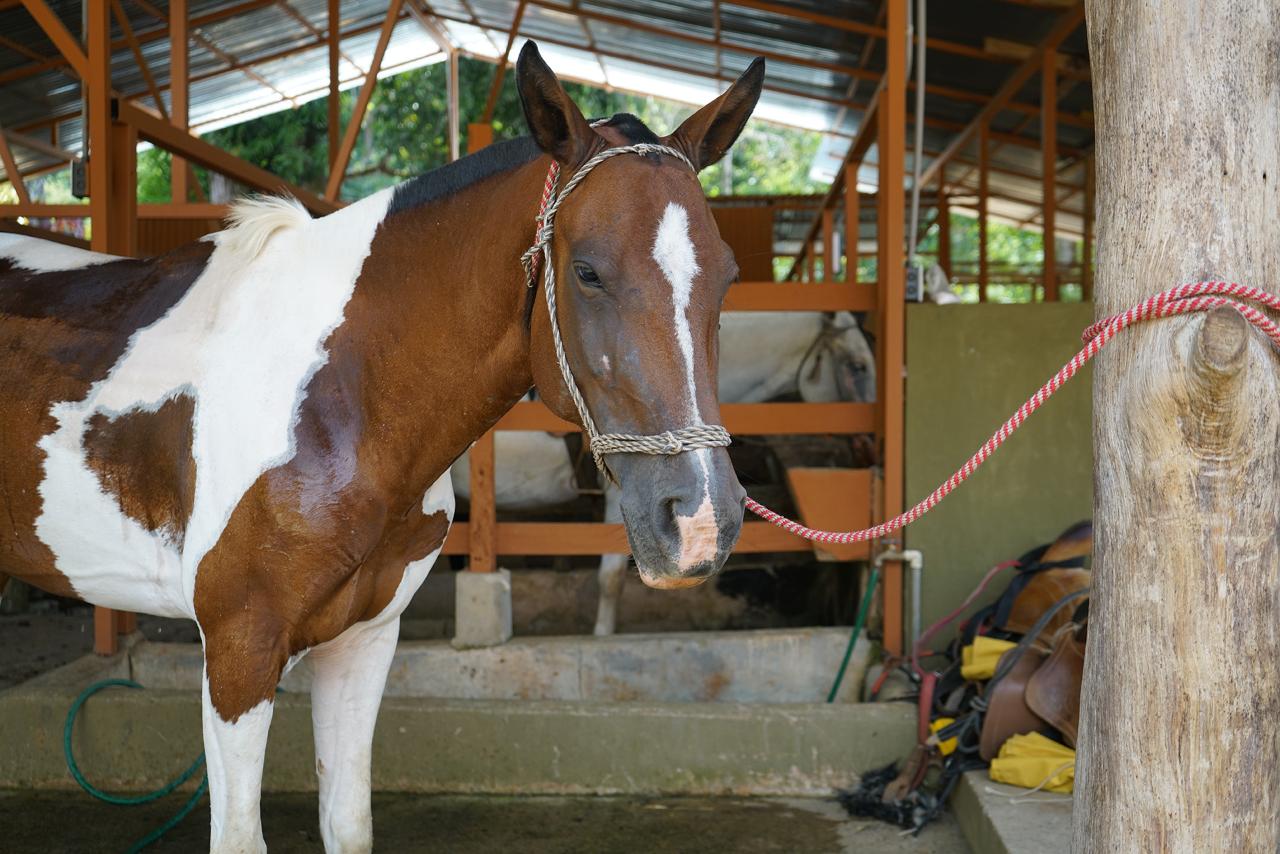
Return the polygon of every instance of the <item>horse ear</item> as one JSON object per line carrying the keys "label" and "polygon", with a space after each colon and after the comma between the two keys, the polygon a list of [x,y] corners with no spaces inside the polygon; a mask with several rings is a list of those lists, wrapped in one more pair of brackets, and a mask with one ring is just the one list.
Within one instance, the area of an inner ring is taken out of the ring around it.
{"label": "horse ear", "polygon": [[521,51],[516,65],[517,85],[525,118],[531,134],[541,149],[563,165],[573,165],[584,159],[596,134],[541,56],[534,41],[527,41]]}
{"label": "horse ear", "polygon": [[737,139],[754,109],[762,90],[765,72],[765,60],[757,57],[728,90],[687,119],[665,142],[685,153],[698,171],[719,161]]}

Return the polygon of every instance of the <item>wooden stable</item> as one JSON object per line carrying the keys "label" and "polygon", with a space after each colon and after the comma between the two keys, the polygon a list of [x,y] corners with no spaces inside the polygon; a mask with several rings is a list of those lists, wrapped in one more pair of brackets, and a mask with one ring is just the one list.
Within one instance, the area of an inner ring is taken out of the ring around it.
{"label": "wooden stable", "polygon": [[[876,403],[725,405],[723,423],[734,434],[874,434],[881,462],[874,470],[852,476],[812,474],[793,481],[802,508],[837,503],[841,511],[812,520],[863,526],[905,510],[903,475],[904,332],[907,248],[905,192],[880,190],[875,196],[876,282],[858,282],[857,261],[862,221],[858,174],[874,144],[880,189],[906,186],[908,0],[885,0],[875,25],[758,0],[718,0],[711,11],[719,23],[722,7],[756,10],[807,26],[831,28],[864,39],[868,48],[859,67],[751,49],[722,36],[718,23],[713,40],[629,18],[541,0],[518,0],[483,114],[466,118],[458,114],[457,56],[445,24],[455,20],[419,0],[391,0],[385,20],[360,31],[379,33],[349,124],[340,128],[337,107],[341,45],[341,3],[329,0],[327,30],[302,20],[314,38],[304,47],[328,47],[330,168],[324,194],[310,193],[203,141],[188,129],[189,49],[200,26],[263,7],[264,2],[240,2],[197,16],[188,15],[186,0],[170,0],[166,13],[142,3],[164,30],[133,31],[117,2],[87,2],[83,45],[43,0],[20,0],[60,54],[32,59],[40,70],[54,68],[82,83],[87,120],[89,205],[48,205],[33,201],[17,177],[18,204],[0,206],[0,227],[20,217],[89,217],[92,249],[122,255],[157,253],[213,229],[226,208],[204,202],[189,169],[193,163],[261,191],[292,193],[317,216],[333,211],[392,33],[401,21],[423,28],[449,57],[449,139],[456,155],[460,122],[467,118],[472,148],[492,140],[491,119],[512,49],[521,34],[555,45],[558,41],[528,29],[527,8],[578,17],[588,38],[590,22],[715,48],[716,72],[688,71],[720,82],[733,77],[718,66],[721,51],[749,52],[801,67],[835,72],[875,85],[868,101],[849,97],[833,103],[864,113],[830,189],[817,206],[786,283],[771,281],[771,265],[749,264],[752,280],[731,286],[726,311],[851,311],[868,315],[875,338],[879,385]],[[925,125],[956,132],[923,171],[922,184],[936,186],[936,209],[942,213],[974,199],[982,236],[976,270],[982,299],[994,274],[985,254],[991,148],[1037,144],[1015,133],[991,130],[992,118],[1007,111],[1042,123],[1043,201],[1039,217],[1050,235],[1055,227],[1055,204],[1081,192],[1091,205],[1093,188],[1061,181],[1054,127],[1079,126],[1091,119],[1057,110],[1056,80],[1087,81],[1089,72],[1061,63],[1055,49],[1084,22],[1080,5],[1061,10],[1050,33],[1021,57],[987,43],[982,48],[929,37],[928,49],[1014,68],[994,95],[928,84],[930,96],[982,107],[968,124],[926,117]],[[590,555],[627,550],[623,526],[585,523],[499,523],[495,515],[493,433],[477,442],[471,453],[471,521],[453,526],[444,550],[469,556],[469,571],[493,572],[503,555]],[[142,140],[174,154],[171,204],[137,205],[135,150]],[[882,607],[886,648],[896,653],[903,647],[901,566],[886,563]],[[763,522],[747,521],[738,552],[810,551],[810,543]],[[576,431],[538,403],[520,403],[497,424],[497,430]],[[0,153],[7,176],[18,175],[10,146],[43,145],[74,160],[77,156],[32,136],[49,130],[38,124],[0,131]],[[140,46],[167,37],[170,51],[170,102],[167,110]],[[144,90],[125,94],[112,89],[112,55],[128,49],[148,82]],[[116,634],[133,626],[130,618],[99,608],[96,649],[105,653],[116,649]],[[726,232],[763,233],[760,215],[722,212]],[[1044,299],[1059,298],[1052,240],[1045,240]],[[1038,72],[1043,78],[1041,107],[1016,101],[1018,90]],[[832,100],[768,80],[765,91],[823,103]],[[896,541],[844,549],[839,556],[865,558]],[[871,47],[883,42],[885,72],[866,68]],[[953,267],[945,216],[939,261],[949,273]],[[1086,226],[1083,280],[1088,294],[1090,237]],[[252,63],[231,62],[227,68],[252,75]],[[113,9],[124,38],[111,39]],[[680,66],[649,59],[649,66],[684,71]],[[0,85],[27,72],[0,72]],[[963,150],[976,137],[976,160]],[[0,11],[19,3],[0,0]]]}

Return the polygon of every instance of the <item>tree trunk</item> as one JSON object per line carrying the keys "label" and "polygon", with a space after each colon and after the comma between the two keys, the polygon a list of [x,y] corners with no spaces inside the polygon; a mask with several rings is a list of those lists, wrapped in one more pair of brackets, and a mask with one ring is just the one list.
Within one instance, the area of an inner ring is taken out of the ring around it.
{"label": "tree trunk", "polygon": [[[1148,322],[1121,335],[1097,360],[1094,395],[1096,541],[1074,818],[1074,851],[1276,852],[1280,794],[1280,567],[1276,544],[1280,513],[1280,365],[1268,342],[1230,309],[1211,314]],[[1087,0],[1097,142],[1097,315],[1109,315],[1182,281],[1221,278],[1275,290],[1280,283],[1280,116],[1280,6],[1273,0]]]}

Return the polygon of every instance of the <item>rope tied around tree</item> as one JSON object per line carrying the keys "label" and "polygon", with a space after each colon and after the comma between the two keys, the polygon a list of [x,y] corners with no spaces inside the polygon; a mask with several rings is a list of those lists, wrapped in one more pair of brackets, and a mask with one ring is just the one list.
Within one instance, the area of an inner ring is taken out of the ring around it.
{"label": "rope tied around tree", "polygon": [[1039,389],[948,479],[912,508],[887,521],[863,530],[844,532],[823,531],[809,528],[770,510],[751,498],[746,499],[747,509],[769,522],[805,539],[821,543],[848,544],[881,538],[910,524],[929,512],[966,480],[1038,409],[1088,362],[1123,330],[1148,320],[1206,311],[1225,306],[1234,309],[1270,339],[1275,346],[1280,347],[1280,327],[1257,308],[1240,300],[1259,303],[1269,309],[1280,312],[1280,297],[1264,290],[1231,282],[1211,281],[1184,284],[1155,295],[1125,311],[1092,324],[1081,334],[1086,345]]}

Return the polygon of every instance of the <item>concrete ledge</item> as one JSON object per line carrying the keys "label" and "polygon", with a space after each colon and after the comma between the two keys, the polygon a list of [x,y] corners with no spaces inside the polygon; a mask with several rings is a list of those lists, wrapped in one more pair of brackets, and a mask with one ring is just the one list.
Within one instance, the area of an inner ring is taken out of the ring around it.
{"label": "concrete ledge", "polygon": [[[387,698],[383,704],[374,744],[373,784],[376,790],[405,792],[692,795],[747,794],[818,795],[853,782],[858,772],[904,756],[914,740],[914,710],[907,704],[850,704],[610,703]],[[201,751],[199,695],[187,691],[110,689],[90,700],[78,719],[74,742],[78,760],[87,777],[107,790],[129,791],[155,788],[175,775]],[[8,737],[0,741],[0,787],[65,789],[75,786],[62,761],[62,730],[67,710],[81,686],[65,679],[42,685],[28,684],[0,693],[0,720]],[[278,700],[267,756],[264,785],[268,791],[310,791],[315,789],[309,698],[285,693]],[[77,674],[85,683],[104,676],[104,671],[82,666]]]}
{"label": "concrete ledge", "polygon": [[[805,628],[777,630],[616,635],[603,638],[587,637],[517,638],[497,647],[456,651],[446,640],[401,642],[387,682],[387,696],[506,700],[546,700],[775,703],[825,701],[849,638],[847,628]],[[203,660],[197,644],[143,643],[131,648],[132,677],[150,689],[198,690]],[[867,639],[859,639],[838,698],[841,703],[856,703],[872,648]],[[310,690],[311,668],[305,657],[281,682],[287,693],[304,693]]]}
{"label": "concrete ledge", "polygon": [[951,804],[951,808],[972,851],[993,854],[1065,854],[1071,850],[1071,802],[1060,795],[1039,793],[1029,794],[1027,790],[992,782],[985,769],[965,773],[957,786]]}

